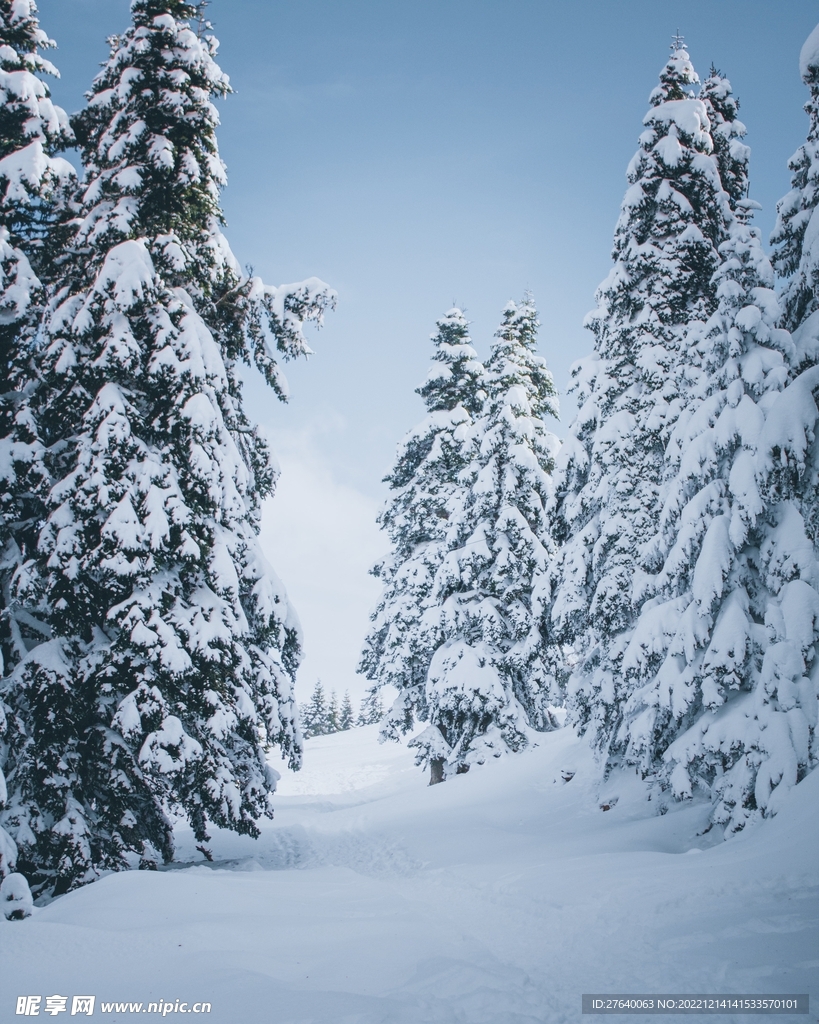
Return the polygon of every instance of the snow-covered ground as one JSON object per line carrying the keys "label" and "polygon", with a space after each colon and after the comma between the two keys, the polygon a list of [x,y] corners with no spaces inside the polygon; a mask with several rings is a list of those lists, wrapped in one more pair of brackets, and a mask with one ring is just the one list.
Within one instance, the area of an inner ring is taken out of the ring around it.
{"label": "snow-covered ground", "polygon": [[[795,788],[780,816],[728,842],[699,834],[708,816],[705,805],[678,807],[658,818],[635,776],[596,794],[588,754],[569,729],[547,735],[537,749],[487,765],[431,789],[405,747],[377,744],[375,726],[308,741],[305,768],[299,775],[283,771],[275,816],[258,841],[223,833],[214,837],[214,864],[204,864],[187,832],[178,834],[179,864],[164,872],[116,874],[57,900],[24,922],[0,923],[0,1021],[12,1020],[18,995],[95,994],[100,1001],[210,1001],[213,1024],[426,1024],[515,1024],[580,1020],[582,992],[657,993],[810,992],[812,1015],[778,1020],[815,1020],[819,996],[819,770]],[[130,1012],[108,1012],[107,1021],[145,1020]]]}

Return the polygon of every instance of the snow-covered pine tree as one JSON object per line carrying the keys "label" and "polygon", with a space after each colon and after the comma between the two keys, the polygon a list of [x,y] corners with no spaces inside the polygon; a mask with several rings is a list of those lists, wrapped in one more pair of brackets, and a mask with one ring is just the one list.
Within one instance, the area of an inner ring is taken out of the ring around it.
{"label": "snow-covered pine tree", "polygon": [[[771,237],[772,244],[776,247],[772,262],[779,277],[787,280],[780,299],[784,308],[783,326],[793,333],[810,321],[810,326],[803,333],[819,340],[819,317],[812,317],[819,309],[819,247],[816,240],[819,235],[819,124],[819,25],[807,39],[800,54],[800,73],[810,92],[810,97],[804,108],[809,115],[809,129],[806,141],[788,161],[792,174],[791,189],[777,204],[777,222]],[[798,349],[804,350],[804,360],[806,364],[816,361],[819,341],[795,339]]]}
{"label": "snow-covered pine tree", "polygon": [[48,608],[52,638],[32,650],[15,672],[12,696],[26,711],[26,730],[11,735],[9,821],[25,868],[41,888],[58,893],[93,879],[101,870],[153,865],[173,852],[166,806],[185,813],[200,843],[206,843],[208,822],[255,836],[259,817],[269,814],[275,775],[265,762],[265,748],[276,743],[297,767],[301,748],[291,684],[300,655],[299,627],[283,589],[257,545],[261,500],[274,490],[275,473],[267,446],[244,413],[236,362],[255,363],[281,398],[287,393],[275,356],[293,357],[308,351],[301,327],[306,319],[319,320],[332,295],[318,280],[274,290],[242,274],[222,233],[219,195],[226,177],[216,144],[217,113],[212,100],[229,92],[229,82],[214,61],[217,43],[202,20],[203,5],[177,0],[132,0],[133,26],[111,41],[111,53],[73,125],[87,171],[77,228],[48,317],[37,412],[53,478],[38,553],[20,572],[20,599]]}
{"label": "snow-covered pine tree", "polygon": [[559,641],[573,648],[568,700],[573,719],[604,756],[617,759],[616,739],[633,684],[624,670],[623,658],[654,573],[661,568],[645,546],[657,531],[662,503],[665,449],[685,398],[680,392],[687,326],[693,321],[706,322],[718,304],[713,276],[720,262],[717,247],[727,238],[731,207],[719,179],[705,103],[691,94],[698,80],[686,50],[678,38],[651,98],[640,146],[628,169],[628,186],[615,232],[612,270],[597,292],[597,308],[585,321],[595,337],[595,353],[574,366],[572,373],[579,411],[559,456],[555,478],[558,503],[554,535],[563,546],[549,615]]}
{"label": "snow-covered pine tree", "polygon": [[543,586],[554,550],[546,508],[552,497],[551,472],[559,443],[543,422],[546,415],[558,416],[557,393],[545,360],[536,353],[537,311],[529,295],[520,305],[508,303],[486,367],[486,403],[471,432],[473,457],[460,476],[461,487],[452,493],[447,509],[447,552],[436,577],[429,615],[439,614],[436,630],[441,639],[428,669],[425,694],[430,726],[410,743],[418,749],[417,762],[430,764],[431,784],[505,751],[523,749],[531,730],[543,731],[555,725],[547,706],[555,691],[542,625]]}
{"label": "snow-covered pine tree", "polygon": [[356,723],[359,726],[364,726],[376,724],[380,724],[384,715],[384,710],[380,690],[376,685],[370,687],[361,702],[358,717]]}
{"label": "snow-covered pine tree", "polygon": [[[15,571],[35,546],[42,509],[36,497],[44,472],[38,428],[30,409],[31,394],[36,385],[35,344],[45,299],[42,252],[44,232],[48,229],[55,194],[74,176],[69,163],[54,155],[72,139],[65,112],[52,103],[44,75],[57,75],[56,70],[38,51],[55,45],[40,28],[34,0],[0,0],[0,375],[0,627],[0,675],[7,675],[43,633],[43,624],[27,615],[12,598],[11,584]],[[0,877],[14,871],[17,852],[12,838],[0,827]],[[8,728],[16,727],[13,709],[4,706],[0,689],[0,741]],[[0,813],[7,802],[7,788],[0,759]]]}
{"label": "snow-covered pine tree", "polygon": [[[764,417],[786,384],[793,347],[789,333],[776,327],[781,312],[773,287],[775,274],[762,248],[758,230],[750,226],[751,200],[739,200],[736,220],[720,250],[723,262],[715,277],[720,305],[706,324],[693,323],[688,336],[688,393],[666,451],[667,480],[664,505],[649,559],[663,563],[653,585],[653,598],[644,604],[623,659],[623,672],[632,682],[633,693],[622,710],[617,741],[628,763],[640,765],[643,774],[658,777],[679,798],[689,798],[698,790],[715,800],[714,820],[734,830],[742,828],[750,814],[771,808],[770,792],[755,791],[756,782],[783,759],[798,764],[808,751],[781,750],[783,733],[764,694],[776,659],[770,649],[775,628],[771,616],[785,580],[773,581],[783,561],[782,521],[794,529],[798,516],[786,511],[770,489],[765,496],[757,477]],[[800,595],[806,611],[819,602],[803,583]],[[783,642],[802,621],[780,622]],[[805,538],[801,527],[789,539]]]}
{"label": "snow-covered pine tree", "polygon": [[[806,678],[815,667],[819,569],[797,498],[806,475],[792,474],[795,466],[805,467],[806,450],[793,440],[805,436],[805,397],[783,392],[792,365],[799,362],[789,333],[777,327],[782,312],[773,290],[774,272],[749,221],[755,203],[741,197],[747,190],[747,147],[735,144],[733,165],[717,141],[726,124],[713,103],[708,112],[715,126],[715,156],[737,215],[727,241],[720,246],[721,266],[714,278],[720,305],[707,324],[692,323],[680,376],[685,402],[666,452],[666,499],[649,562],[660,556],[663,566],[654,583],[653,598],[644,605],[623,663],[636,689],[625,708],[618,740],[626,745],[625,758],[657,778],[680,799],[704,792],[714,801],[713,820],[734,833],[758,815],[774,813],[783,796],[817,758],[810,748],[816,721],[816,685]],[[731,114],[724,86],[717,82],[724,110]]]}
{"label": "snow-covered pine tree", "polygon": [[340,731],[340,708],[336,691],[332,690],[327,705],[327,713],[325,727],[324,731],[329,734]]}
{"label": "snow-covered pine tree", "polygon": [[[47,237],[52,234],[55,198],[77,177],[70,163],[55,155],[73,142],[67,114],[51,100],[47,76],[59,76],[57,69],[37,51],[55,46],[40,27],[34,0],[0,0],[0,228],[2,232],[4,276],[3,282],[2,323],[4,335],[15,324],[23,321],[27,310],[41,314],[41,279],[48,278],[51,269]],[[8,353],[4,346],[3,354],[5,367]]]}
{"label": "snow-covered pine tree", "polygon": [[716,161],[722,187],[728,194],[732,208],[736,208],[737,203],[747,197],[749,188],[748,171],[750,148],[741,141],[747,133],[745,125],[738,119],[739,101],[733,94],[730,81],[712,65],[708,77],[703,83],[699,96],[705,105],[710,125],[710,133],[713,144],[713,155]]}
{"label": "snow-covered pine tree", "polygon": [[773,262],[785,283],[780,296],[784,311],[783,323],[792,331],[791,380],[768,406],[758,448],[757,477],[765,507],[764,531],[760,535],[758,560],[768,600],[765,617],[766,647],[754,690],[735,714],[702,730],[703,735],[683,746],[683,736],[673,752],[682,765],[698,755],[717,760],[716,748],[723,752],[741,736],[741,754],[717,783],[723,819],[735,830],[757,815],[775,813],[790,788],[819,763],[819,534],[819,273],[819,257],[815,240],[819,228],[817,174],[819,151],[819,25],[807,39],[800,53],[800,72],[811,93],[805,108],[810,118],[808,140],[791,159],[792,189],[778,204],[778,221],[771,241],[778,245]]}
{"label": "snow-covered pine tree", "polygon": [[[483,368],[470,342],[467,322],[461,309],[452,308],[437,323],[437,331],[432,335],[434,364],[424,384],[417,390],[428,408],[426,418],[401,441],[393,470],[385,479],[392,493],[378,521],[389,536],[392,548],[390,555],[371,570],[384,586],[358,668],[371,682],[373,691],[392,685],[399,693],[383,720],[382,735],[395,741],[411,729],[415,721],[428,718],[424,692],[430,659],[440,640],[425,611],[431,596],[434,577],[440,563],[452,498],[459,486],[458,476],[469,460],[468,433],[483,400]],[[370,724],[378,699],[371,691],[359,717],[359,724]]]}
{"label": "snow-covered pine tree", "polygon": [[349,691],[345,691],[340,710],[339,719],[339,731],[346,731],[352,728],[354,724],[354,713]]}
{"label": "snow-covered pine tree", "polygon": [[324,735],[327,731],[326,727],[328,715],[328,709],[323,686],[320,679],[318,679],[310,699],[306,704],[301,705],[300,709],[301,728],[305,739],[311,738],[318,735]]}
{"label": "snow-covered pine tree", "polygon": [[42,448],[30,407],[31,394],[38,377],[34,364],[36,335],[43,313],[45,293],[41,280],[43,237],[48,228],[54,195],[75,175],[67,161],[53,155],[72,140],[66,114],[52,103],[44,76],[58,72],[37,50],[55,45],[39,27],[35,4],[29,0],[0,0],[0,370],[3,379],[0,388],[0,609],[0,669],[5,675],[25,652],[28,635],[39,628],[17,609],[10,592],[12,574],[36,543],[37,527],[42,511],[36,497],[37,485],[43,475]]}

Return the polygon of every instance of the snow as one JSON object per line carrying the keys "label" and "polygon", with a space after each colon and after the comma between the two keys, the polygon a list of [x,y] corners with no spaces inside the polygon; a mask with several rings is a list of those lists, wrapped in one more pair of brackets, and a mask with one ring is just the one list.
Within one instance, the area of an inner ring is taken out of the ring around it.
{"label": "snow", "polygon": [[75,175],[74,169],[64,158],[51,158],[46,153],[41,139],[37,139],[24,148],[13,150],[0,161],[0,178],[7,182],[4,198],[6,202],[25,202],[28,197],[28,189],[35,190],[41,187],[48,172],[52,172],[62,179],[67,180]]}
{"label": "snow", "polygon": [[578,1020],[583,991],[807,992],[818,999],[819,873],[817,866],[819,771],[791,789],[777,817],[726,842],[697,834],[708,818],[708,806],[689,802],[657,817],[637,776],[614,776],[600,793],[593,788],[589,753],[568,728],[541,736],[538,748],[498,760],[430,788],[403,745],[378,745],[374,726],[307,741],[305,770],[295,775],[276,762],[282,777],[275,800],[276,814],[257,840],[220,832],[213,837],[214,864],[203,863],[187,830],[177,829],[179,861],[170,871],[116,873],[35,910],[28,921],[0,922],[0,1006],[9,1007],[19,994],[95,993],[99,1000],[208,1000],[211,1024],[393,1024],[529,1024]]}
{"label": "snow", "polygon": [[4,916],[7,921],[21,920],[31,916],[33,905],[31,893],[26,878],[20,873],[10,873],[5,877],[0,885],[0,905]]}
{"label": "snow", "polygon": [[128,240],[115,246],[107,253],[102,267],[95,281],[91,296],[95,293],[105,294],[110,288],[117,308],[127,311],[144,298],[155,282],[155,273],[154,266],[143,240]]}
{"label": "snow", "polygon": [[[700,99],[667,100],[651,108],[644,117],[644,124],[650,125],[661,124],[674,126],[687,137],[691,138],[695,147],[706,147],[710,152],[710,138],[708,134],[709,123],[705,105]],[[669,160],[669,166],[676,166],[677,160]],[[673,136],[676,142],[676,133],[670,131],[668,136]]]}
{"label": "snow", "polygon": [[819,69],[819,25],[817,25],[810,34],[803,45],[800,53],[799,64],[800,75],[805,82],[809,82],[812,77]]}

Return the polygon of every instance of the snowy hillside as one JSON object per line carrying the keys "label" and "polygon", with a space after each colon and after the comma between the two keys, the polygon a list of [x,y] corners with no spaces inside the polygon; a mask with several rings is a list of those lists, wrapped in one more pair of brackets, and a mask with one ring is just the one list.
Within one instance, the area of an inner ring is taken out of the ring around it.
{"label": "snowy hillside", "polygon": [[[377,744],[375,726],[308,740],[303,772],[281,772],[275,821],[266,825],[258,841],[224,832],[213,837],[214,863],[204,864],[187,830],[177,833],[179,863],[164,871],[116,873],[54,901],[23,922],[0,922],[0,1019],[11,1020],[18,995],[96,994],[96,1017],[104,1001],[172,1001],[211,1001],[213,1024],[427,1024],[514,1024],[579,1020],[582,992],[808,992],[819,1001],[819,819],[819,771],[795,787],[778,817],[727,842],[697,834],[708,820],[709,805],[679,806],[659,818],[636,777],[596,795],[586,749],[568,729],[544,735],[541,746],[429,788],[405,747]],[[137,1020],[133,1012],[108,1012],[107,1021]]]}

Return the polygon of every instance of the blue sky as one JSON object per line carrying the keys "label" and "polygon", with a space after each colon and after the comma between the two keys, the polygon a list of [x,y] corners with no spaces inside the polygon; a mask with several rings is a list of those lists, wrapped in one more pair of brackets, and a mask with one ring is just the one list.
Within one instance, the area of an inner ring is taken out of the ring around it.
{"label": "blue sky", "polygon": [[[365,569],[384,544],[373,525],[395,444],[424,411],[414,389],[425,378],[434,321],[454,303],[466,308],[478,353],[485,355],[505,302],[531,288],[541,312],[541,347],[563,391],[571,363],[591,348],[581,322],[610,263],[612,232],[650,93],[678,29],[702,78],[713,63],[732,79],[752,150],[751,195],[764,206],[756,220],[766,238],[774,224],[776,200],[788,190],[787,158],[806,137],[805,90],[798,75],[798,50],[819,16],[813,0],[687,0],[686,4],[649,0],[214,0],[208,12],[221,43],[219,60],[237,92],[221,105],[220,148],[228,166],[227,235],[238,258],[274,285],[317,274],[339,291],[339,307],[312,341],[316,355],[307,363],[288,367],[292,401],[276,407],[253,380],[247,388],[252,411],[272,432],[284,468],[277,504],[268,513],[265,533],[273,558],[304,619],[309,653],[303,687],[320,674],[331,687],[360,689],[351,667],[366,627],[366,609],[378,592]],[[107,48],[104,39],[128,24],[128,0],[39,0],[42,27],[59,43],[53,58],[62,73],[53,95],[69,111],[76,110]],[[573,407],[568,399],[558,434],[565,430]]]}

